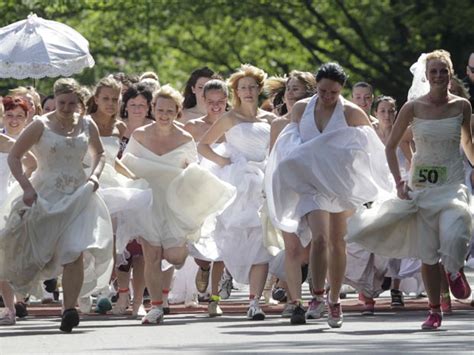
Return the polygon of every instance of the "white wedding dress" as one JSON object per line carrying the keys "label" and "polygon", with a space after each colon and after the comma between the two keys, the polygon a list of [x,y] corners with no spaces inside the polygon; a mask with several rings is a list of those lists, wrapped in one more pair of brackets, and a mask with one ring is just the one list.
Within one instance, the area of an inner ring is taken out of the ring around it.
{"label": "white wedding dress", "polygon": [[236,193],[234,188],[197,164],[197,150],[194,141],[186,143],[165,154],[158,155],[144,147],[132,136],[123,154],[122,161],[135,175],[146,180],[153,192],[153,203],[151,207],[143,210],[134,219],[130,218],[124,225],[119,225],[117,229],[118,236],[125,232],[129,235],[141,236],[153,245],[168,248],[184,245],[186,241],[195,242],[199,239],[201,226],[208,217],[223,210]]}
{"label": "white wedding dress", "polygon": [[316,94],[309,100],[298,127],[295,123],[288,125],[281,134],[277,142],[277,152],[279,141],[285,142],[283,155],[276,165],[270,180],[266,184],[269,217],[276,228],[291,233],[297,233],[300,237],[304,236],[303,245],[308,243],[307,225],[304,216],[314,210],[322,210],[333,213],[354,209],[392,190],[394,185],[387,165],[383,146],[373,129],[369,126],[349,127],[346,122],[344,114],[344,99],[340,97],[332,115],[323,132],[318,131],[314,118],[314,110],[318,99]]}
{"label": "white wedding dress", "polygon": [[37,159],[38,167],[32,176],[31,182],[39,196],[31,208],[24,204],[22,190],[17,183],[0,208],[0,279],[9,281],[18,293],[42,295],[42,291],[38,288],[40,280],[51,279],[61,274],[63,265],[73,262],[83,253],[85,274],[80,296],[88,295],[95,289],[101,289],[108,284],[113,266],[113,241],[112,226],[109,213],[102,198],[93,191],[94,184],[88,180],[82,165],[83,159],[87,151],[89,139],[89,118],[81,118],[82,126],[80,132],[75,136],[68,137],[57,134],[48,127],[46,116],[35,118],[43,121],[44,129],[42,135],[32,149]]}
{"label": "white wedding dress", "polygon": [[263,203],[263,186],[264,172],[270,137],[270,125],[265,122],[241,122],[234,126],[226,132],[226,152],[220,153],[230,158],[231,164],[220,168],[217,174],[220,178],[234,186],[237,191],[235,199],[217,218],[218,222],[216,227],[215,238],[220,254],[227,269],[238,283],[249,284],[249,273],[252,265],[268,263],[272,257],[265,248],[263,241],[263,231],[259,215],[259,211]]}
{"label": "white wedding dress", "polygon": [[416,152],[413,158],[409,184],[412,189],[410,200],[402,200],[395,197],[375,203],[373,208],[360,211],[349,220],[347,241],[359,243],[369,250],[384,256],[399,258],[420,258],[424,263],[432,265],[441,260],[448,272],[457,272],[463,265],[468,251],[472,227],[472,220],[470,210],[470,191],[464,184],[464,170],[462,157],[459,150],[463,117],[461,113],[457,116],[434,120],[414,118],[412,126],[416,148]]}

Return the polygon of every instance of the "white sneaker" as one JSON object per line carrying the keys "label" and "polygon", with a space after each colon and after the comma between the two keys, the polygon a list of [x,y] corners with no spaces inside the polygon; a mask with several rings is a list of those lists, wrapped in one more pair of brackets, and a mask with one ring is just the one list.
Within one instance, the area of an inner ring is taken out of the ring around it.
{"label": "white sneaker", "polygon": [[92,300],[91,296],[86,296],[88,297],[82,297],[78,299],[78,303],[80,311],[84,314],[91,313],[92,305]]}
{"label": "white sneaker", "polygon": [[140,304],[138,308],[139,309],[133,309],[132,314],[133,317],[144,317],[146,315],[146,311],[144,305],[142,304]]}
{"label": "white sneaker", "polygon": [[258,304],[258,302],[252,302],[249,307],[248,310],[247,315],[247,319],[252,320],[264,320],[265,318],[265,314]]}
{"label": "white sneaker", "polygon": [[163,318],[164,314],[162,308],[156,307],[154,307],[150,309],[150,311],[142,318],[141,323],[144,324],[159,324],[163,322]]}
{"label": "white sneaker", "polygon": [[309,300],[308,307],[306,313],[306,319],[318,319],[322,317],[326,310],[326,307],[324,299],[313,298],[310,302]]}
{"label": "white sneaker", "polygon": [[184,302],[185,307],[192,308],[197,308],[199,307],[199,303],[198,296],[197,294],[193,293],[190,299],[185,300],[185,304]]}
{"label": "white sneaker", "polygon": [[0,315],[0,325],[15,325],[16,321],[16,318],[15,313],[11,312],[8,308],[5,308],[3,312]]}

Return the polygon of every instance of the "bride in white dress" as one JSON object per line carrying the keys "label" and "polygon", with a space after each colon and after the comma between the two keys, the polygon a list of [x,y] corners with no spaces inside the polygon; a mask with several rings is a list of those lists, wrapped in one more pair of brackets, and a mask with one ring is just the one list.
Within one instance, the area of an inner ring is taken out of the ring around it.
{"label": "bride in white dress", "polygon": [[[230,77],[229,82],[233,92],[233,109],[223,115],[201,139],[198,146],[199,152],[203,157],[217,164],[221,167],[217,173],[219,177],[236,187],[237,193],[235,200],[219,217],[215,233],[215,239],[226,268],[239,283],[250,284],[250,302],[247,318],[255,320],[263,320],[266,316],[257,303],[262,294],[268,271],[268,264],[271,258],[263,243],[263,232],[258,212],[263,203],[263,173],[269,146],[270,132],[269,122],[275,116],[258,108],[258,97],[262,89],[266,75],[261,69],[248,65],[242,65],[239,70]],[[212,145],[225,134],[227,152],[213,150]]]}
{"label": "bride in white dress", "polygon": [[[95,193],[104,162],[104,155],[97,128],[94,122],[75,113],[79,103],[80,86],[72,79],[59,79],[54,86],[56,111],[38,118],[24,130],[11,150],[9,160],[12,173],[20,184],[9,196],[0,213],[0,278],[10,281],[14,288],[23,293],[35,292],[34,288],[40,279],[49,279],[63,273],[64,309],[60,330],[69,332],[79,324],[79,317],[75,307],[78,296],[89,293],[95,288],[108,284],[113,265],[112,256],[113,251],[112,226],[108,211],[102,199]],[[38,168],[30,180],[24,174],[20,160],[31,148],[38,160]],[[89,147],[92,154],[91,175],[87,176],[83,170],[82,161]],[[88,273],[84,279],[85,267]]]}
{"label": "bride in white dress", "polygon": [[[12,189],[14,180],[9,169],[7,160],[9,152],[15,141],[7,135],[0,134],[0,165],[3,169],[0,169],[0,206],[2,206]],[[3,98],[3,106],[5,109],[5,123],[7,127],[14,127],[18,129],[18,134],[23,130],[27,122],[28,106],[25,100],[21,98],[15,98],[8,96]],[[8,281],[0,281],[0,295],[2,296],[5,307],[5,309],[0,316],[0,325],[14,325],[16,321],[16,314],[14,302],[14,292]],[[25,156],[22,162],[25,169],[25,175],[29,177],[36,168],[36,162],[33,155],[29,152]]]}
{"label": "bride in white dress", "polygon": [[307,244],[305,231],[309,225],[312,240],[310,261],[313,285],[313,297],[306,314],[306,318],[320,318],[325,310],[324,289],[327,275],[330,286],[328,301],[328,324],[332,327],[341,327],[343,319],[339,296],[346,265],[346,256],[345,243],[343,238],[346,233],[346,220],[356,207],[375,199],[377,195],[391,189],[393,185],[389,178],[389,172],[383,154],[383,146],[372,127],[366,114],[357,106],[342,98],[340,94],[346,79],[343,69],[337,63],[326,63],[320,67],[316,75],[318,94],[308,99],[301,100],[293,107],[291,115],[293,123],[287,126],[280,135],[277,142],[283,141],[289,152],[279,162],[273,174],[272,189],[267,194],[270,218],[275,226],[288,233],[295,233],[302,238],[302,246]]}
{"label": "bride in white dress", "polygon": [[201,226],[207,217],[223,209],[235,193],[233,187],[221,181],[208,171],[198,166],[196,145],[190,134],[180,128],[175,122],[182,109],[182,96],[167,84],[156,93],[154,110],[156,122],[137,129],[133,133],[122,157],[123,164],[137,176],[147,180],[153,192],[153,204],[150,210],[145,210],[135,217],[135,226],[128,227],[136,230],[135,235],[140,235],[145,261],[145,281],[151,297],[152,308],[142,320],[142,324],[160,324],[163,319],[163,299],[161,262],[165,260],[174,265],[181,265],[188,255],[186,242],[199,240]]}
{"label": "bride in white dress", "polygon": [[[474,162],[474,151],[472,141],[470,123],[472,110],[469,101],[449,93],[448,88],[453,69],[449,53],[443,50],[437,50],[426,55],[426,77],[429,84],[429,92],[405,104],[402,108],[386,147],[387,159],[397,186],[398,199],[389,199],[369,210],[361,211],[350,220],[347,240],[359,243],[369,250],[382,255],[399,258],[409,257],[422,259],[422,274],[430,304],[430,312],[428,318],[422,325],[422,329],[438,329],[441,325],[442,317],[440,307],[440,259],[449,274],[450,289],[457,298],[468,298],[470,293],[469,285],[458,272],[463,266],[468,251],[472,227],[472,220],[470,210],[470,191],[464,184],[464,172],[463,159],[460,153],[460,143],[471,162]],[[412,128],[417,151],[413,157],[409,181],[402,180],[396,154],[397,145],[410,123]]]}

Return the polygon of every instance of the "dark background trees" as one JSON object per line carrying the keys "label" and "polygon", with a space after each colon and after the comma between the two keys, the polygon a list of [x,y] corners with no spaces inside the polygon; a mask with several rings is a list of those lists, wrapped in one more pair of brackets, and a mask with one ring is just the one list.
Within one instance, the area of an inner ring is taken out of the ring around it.
{"label": "dark background trees", "polygon": [[[293,69],[313,71],[324,61],[338,61],[350,74],[350,84],[363,80],[372,83],[378,92],[394,96],[403,102],[411,82],[410,66],[422,52],[443,48],[451,52],[456,72],[463,77],[468,56],[473,50],[474,34],[472,27],[474,8],[472,0],[376,0],[243,0],[239,1],[227,0],[116,0],[112,1],[98,0],[5,0],[0,3],[0,27],[25,18],[31,12],[48,19],[64,22],[78,30],[89,40],[91,51],[96,61],[95,67],[76,76],[83,84],[92,84],[106,74],[118,71],[138,73],[148,70],[156,70],[162,82],[168,82],[181,88],[190,72],[197,67],[208,65],[226,76],[242,63],[251,63],[265,69],[270,75],[283,74]],[[19,85],[18,81],[0,80],[0,93],[9,87]],[[43,91],[51,85],[52,80],[41,80],[38,85]]]}

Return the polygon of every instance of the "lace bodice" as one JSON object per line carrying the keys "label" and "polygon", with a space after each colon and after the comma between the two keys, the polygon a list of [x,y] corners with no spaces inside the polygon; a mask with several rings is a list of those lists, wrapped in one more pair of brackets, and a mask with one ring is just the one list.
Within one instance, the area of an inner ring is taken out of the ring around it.
{"label": "lace bodice", "polygon": [[340,128],[346,127],[348,126],[345,119],[343,107],[343,98],[340,96],[337,103],[332,115],[323,131],[324,132],[320,132],[316,125],[314,111],[318,96],[314,95],[307,104],[300,121],[299,126],[299,130],[302,141],[305,142],[324,133],[330,132]]}
{"label": "lace bodice", "polygon": [[43,120],[44,128],[42,135],[37,143],[33,146],[33,151],[37,159],[38,166],[32,178],[33,185],[40,185],[40,189],[54,189],[63,193],[69,194],[75,191],[78,187],[84,183],[86,179],[86,175],[83,168],[82,162],[87,151],[89,140],[89,124],[86,117],[81,119],[82,125],[81,131],[77,135],[68,137],[53,132],[47,125],[47,120],[44,116],[37,119]]}
{"label": "lace bodice", "polygon": [[266,158],[269,145],[270,133],[270,125],[265,122],[243,122],[234,126],[229,130],[225,134],[228,147],[231,153],[237,152],[243,154],[246,160],[260,162]]}
{"label": "lace bodice", "polygon": [[461,128],[463,119],[462,113],[457,116],[441,119],[421,119],[415,117],[412,126],[416,150],[412,162],[412,168],[410,176],[411,186],[416,189],[428,187],[433,187],[441,185],[463,183],[464,179],[464,170],[463,161],[460,151]]}

